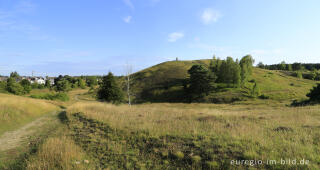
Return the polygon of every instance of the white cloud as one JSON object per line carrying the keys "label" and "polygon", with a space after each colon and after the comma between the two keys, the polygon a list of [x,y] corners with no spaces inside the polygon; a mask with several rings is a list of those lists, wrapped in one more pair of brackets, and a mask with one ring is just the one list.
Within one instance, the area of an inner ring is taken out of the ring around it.
{"label": "white cloud", "polygon": [[131,0],[123,0],[124,3],[133,10],[135,8]]}
{"label": "white cloud", "polygon": [[210,9],[212,8],[208,8],[206,9],[202,12],[201,19],[204,24],[209,24],[213,22],[217,22],[220,17],[222,16],[220,12],[216,10]]}
{"label": "white cloud", "polygon": [[127,23],[130,23],[132,18],[132,16],[128,16],[124,18],[123,17],[123,21]]}
{"label": "white cloud", "polygon": [[174,32],[170,34],[169,33],[168,40],[170,42],[175,42],[179,39],[180,39],[184,37],[184,33],[180,32]]}

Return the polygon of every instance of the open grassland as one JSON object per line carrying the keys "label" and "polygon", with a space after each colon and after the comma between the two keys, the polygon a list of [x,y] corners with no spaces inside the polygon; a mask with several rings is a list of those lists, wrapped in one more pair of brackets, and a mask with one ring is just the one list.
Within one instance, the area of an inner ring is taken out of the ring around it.
{"label": "open grassland", "polygon": [[94,169],[93,165],[91,161],[87,159],[85,154],[80,147],[75,144],[72,139],[70,139],[64,135],[58,137],[52,137],[47,139],[40,147],[38,151],[35,155],[31,156],[26,163],[26,170],[42,170],[46,169],[55,170],[83,170]]}
{"label": "open grassland", "polygon": [[48,113],[59,109],[58,108],[57,106],[42,100],[33,99],[29,98],[11,95],[5,94],[0,94],[0,135],[9,130],[12,130],[22,126],[27,123],[30,122],[35,119]]}
{"label": "open grassland", "polygon": [[118,106],[96,102],[80,102],[68,108],[69,125],[78,144],[100,161],[101,167],[126,168],[154,168],[158,169],[177,168],[224,168],[245,169],[251,166],[230,166],[230,160],[278,160],[285,159],[310,160],[309,165],[301,165],[297,166],[276,164],[270,165],[265,164],[253,166],[254,168],[289,169],[295,168],[304,169],[320,169],[320,163],[320,106],[312,106],[295,108],[283,106],[273,102],[268,105],[262,103],[231,105],[199,104],[143,104],[130,107],[125,105]]}

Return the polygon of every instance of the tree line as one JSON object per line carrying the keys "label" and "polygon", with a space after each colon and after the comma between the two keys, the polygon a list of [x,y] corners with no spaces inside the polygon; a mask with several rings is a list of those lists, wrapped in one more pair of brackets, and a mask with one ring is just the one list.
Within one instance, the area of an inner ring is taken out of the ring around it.
{"label": "tree line", "polygon": [[284,61],[282,61],[282,62],[278,64],[266,65],[265,65],[261,62],[258,63],[257,67],[264,69],[275,70],[281,70],[292,71],[307,70],[312,71],[316,70],[320,70],[320,63],[298,63],[296,62],[292,64],[288,64]]}
{"label": "tree line", "polygon": [[42,89],[47,88],[51,90],[54,90],[58,92],[67,92],[75,88],[81,88],[83,89],[87,87],[93,87],[97,85],[98,85],[98,77],[96,76],[90,76],[72,77],[67,75],[63,76],[61,75],[54,79],[54,85],[51,85],[51,81],[47,78],[45,82],[45,84],[39,84],[35,82],[33,83],[26,79],[22,79],[20,75],[16,72],[12,72],[9,78],[5,81],[0,81],[0,90],[6,92],[7,92],[18,95],[23,95],[28,94],[30,93],[32,89]]}
{"label": "tree line", "polygon": [[320,81],[320,64],[315,63],[298,63],[288,64],[284,61],[283,60],[280,64],[265,65],[261,62],[260,61],[257,65],[258,68],[272,70],[282,70],[292,72],[292,74],[291,75],[296,77],[298,78],[302,78],[307,79]]}
{"label": "tree line", "polygon": [[[208,95],[211,91],[218,88],[218,84],[226,84],[228,87],[233,88],[244,87],[246,82],[248,81],[252,73],[252,71],[254,60],[251,55],[248,55],[243,57],[240,61],[237,59],[235,60],[231,57],[227,57],[225,61],[215,57],[210,62],[209,68],[203,65],[193,65],[188,71],[190,76],[187,80],[184,88],[190,99],[190,101],[196,101],[201,100],[204,96]],[[254,87],[257,91],[258,86],[256,82]]]}

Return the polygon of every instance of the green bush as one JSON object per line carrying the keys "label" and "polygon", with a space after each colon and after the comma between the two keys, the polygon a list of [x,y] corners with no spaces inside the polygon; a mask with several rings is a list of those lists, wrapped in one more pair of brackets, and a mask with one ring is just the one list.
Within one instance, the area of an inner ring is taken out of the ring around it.
{"label": "green bush", "polygon": [[320,82],[317,86],[310,90],[310,91],[307,95],[308,98],[309,96],[309,100],[312,101],[319,103],[320,103]]}
{"label": "green bush", "polygon": [[53,100],[68,101],[69,99],[68,95],[65,93],[44,93],[40,94],[37,94],[29,96],[32,98],[41,99],[49,100]]}

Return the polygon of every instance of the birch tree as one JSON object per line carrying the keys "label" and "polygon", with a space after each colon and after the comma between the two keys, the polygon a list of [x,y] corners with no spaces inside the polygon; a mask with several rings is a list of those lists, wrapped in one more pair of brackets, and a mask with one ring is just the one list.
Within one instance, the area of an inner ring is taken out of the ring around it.
{"label": "birch tree", "polygon": [[128,99],[128,103],[131,107],[131,100],[130,85],[130,79],[131,81],[130,77],[132,73],[132,66],[128,64],[126,64],[126,79],[127,93]]}

